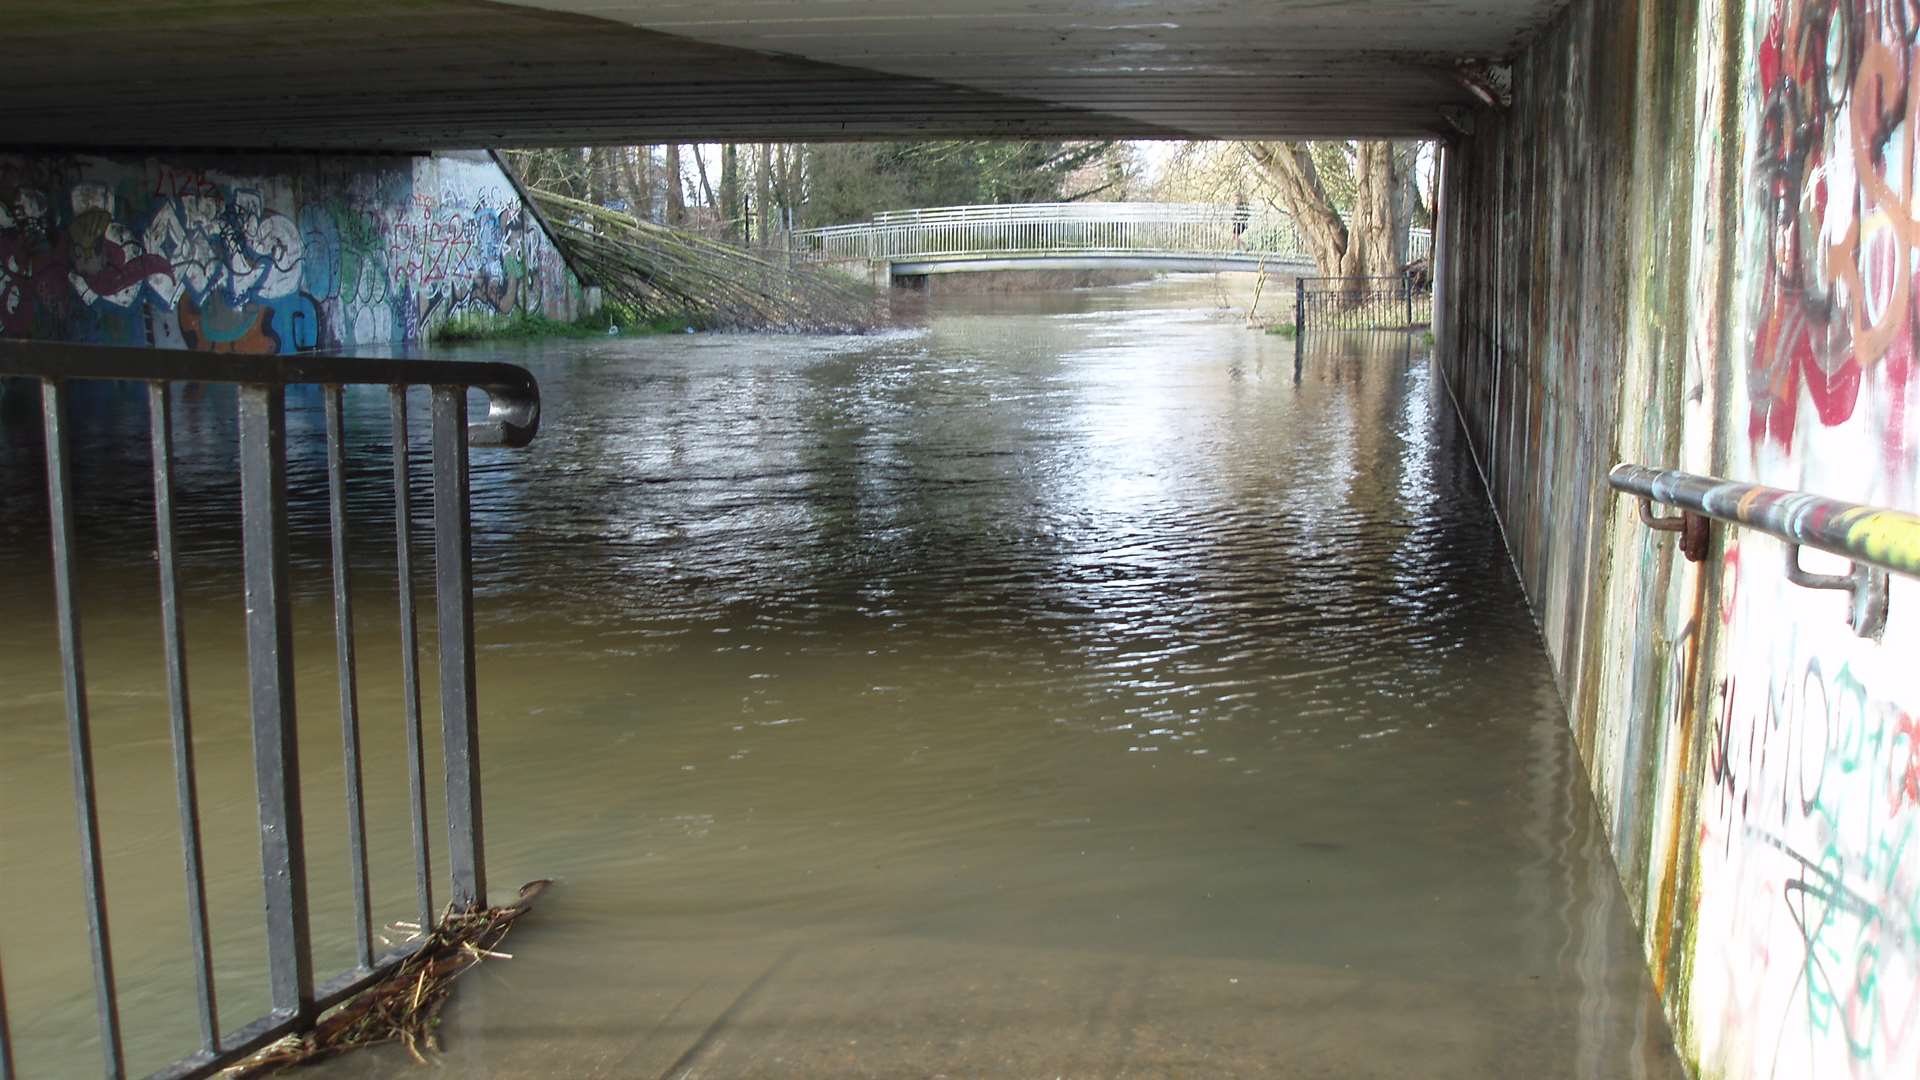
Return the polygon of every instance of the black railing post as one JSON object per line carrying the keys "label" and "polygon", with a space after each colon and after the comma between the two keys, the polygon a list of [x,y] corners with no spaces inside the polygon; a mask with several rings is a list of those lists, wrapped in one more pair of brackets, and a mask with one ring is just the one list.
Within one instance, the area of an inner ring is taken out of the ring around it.
{"label": "black railing post", "polygon": [[14,1080],[15,1074],[5,1002],[4,980],[0,978],[0,1080]]}
{"label": "black railing post", "polygon": [[239,445],[249,679],[268,944],[268,965],[272,1007],[276,1015],[306,1020],[314,1011],[310,937],[293,678],[293,648],[287,568],[285,402],[284,386],[246,383],[239,388]]}
{"label": "black railing post", "polygon": [[1410,268],[1403,274],[1403,283],[1405,290],[1407,319],[1406,324],[1410,329],[1415,323],[1414,296],[1414,274]]}
{"label": "black railing post", "polygon": [[75,526],[65,384],[57,378],[45,378],[41,382],[58,631],[77,819],[82,843],[83,884],[95,979],[96,1002],[107,1076],[116,1080],[125,1073],[105,890],[90,723],[76,593]]}
{"label": "black railing post", "polygon": [[179,596],[175,534],[170,387],[164,380],[148,383],[150,427],[159,582],[176,786],[188,904],[190,941],[193,949],[203,1051],[210,1055],[218,1052],[219,1032],[209,919],[206,908],[205,881],[184,637],[184,620]]}
{"label": "black railing post", "polygon": [[407,397],[407,386],[397,385],[389,388],[396,531],[396,566],[402,652],[402,688],[411,813],[414,842],[416,886],[420,925],[424,927],[433,923],[430,843],[428,830],[426,773],[418,665],[418,632],[413,572],[412,507]]}
{"label": "black railing post", "polygon": [[343,764],[348,823],[348,850],[354,896],[355,944],[359,971],[372,971],[374,964],[361,740],[357,688],[357,660],[354,646],[346,482],[347,469],[343,387],[331,383],[322,388],[325,412],[336,647],[342,732]]}
{"label": "black railing post", "polygon": [[457,911],[484,907],[486,891],[474,662],[467,409],[465,386],[440,386],[432,389],[432,408],[436,573],[443,750],[445,762],[452,902]]}
{"label": "black railing post", "polygon": [[1306,287],[1305,278],[1296,278],[1295,332],[1297,342],[1305,329],[1305,307]]}

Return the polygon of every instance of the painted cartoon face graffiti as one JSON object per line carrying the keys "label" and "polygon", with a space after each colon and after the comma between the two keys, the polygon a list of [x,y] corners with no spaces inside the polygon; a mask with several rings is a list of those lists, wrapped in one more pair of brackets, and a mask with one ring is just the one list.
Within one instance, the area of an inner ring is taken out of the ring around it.
{"label": "painted cartoon face graffiti", "polygon": [[0,159],[0,332],[12,336],[251,353],[292,353],[311,349],[418,340],[428,328],[461,311],[536,312],[568,318],[579,300],[579,288],[491,162],[433,158],[402,164],[384,160],[320,174],[307,170],[245,175],[151,161],[136,165],[99,159]]}

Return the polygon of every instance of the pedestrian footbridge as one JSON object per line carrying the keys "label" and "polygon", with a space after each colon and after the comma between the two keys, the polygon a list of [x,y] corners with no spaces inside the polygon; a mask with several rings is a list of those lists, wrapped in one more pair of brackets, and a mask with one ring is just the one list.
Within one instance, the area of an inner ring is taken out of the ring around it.
{"label": "pedestrian footbridge", "polygon": [[[1315,264],[1290,216],[1278,212],[1227,205],[1110,202],[962,206],[883,212],[866,222],[798,230],[793,235],[794,250],[800,257],[819,262],[864,262],[877,268],[883,263],[890,277],[1003,270],[1134,269],[1163,271],[1312,273]],[[1410,231],[1408,261],[1428,256],[1432,245],[1429,230]]]}

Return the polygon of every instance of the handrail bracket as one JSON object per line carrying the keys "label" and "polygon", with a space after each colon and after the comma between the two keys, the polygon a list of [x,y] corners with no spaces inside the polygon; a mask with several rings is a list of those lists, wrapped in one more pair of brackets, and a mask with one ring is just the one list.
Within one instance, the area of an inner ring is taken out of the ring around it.
{"label": "handrail bracket", "polygon": [[1709,542],[1709,519],[1702,515],[1689,511],[1670,517],[1662,517],[1655,513],[1651,499],[1643,495],[1637,499],[1640,520],[1649,529],[1680,534],[1680,551],[1689,561],[1698,563],[1706,558]]}
{"label": "handrail bracket", "polygon": [[1801,544],[1787,542],[1785,547],[1786,575],[1790,583],[1805,588],[1848,592],[1850,599],[1849,623],[1859,636],[1878,640],[1881,636],[1887,620],[1889,603],[1889,576],[1886,570],[1856,561],[1850,563],[1850,571],[1844,574],[1813,573],[1805,570],[1800,563]]}

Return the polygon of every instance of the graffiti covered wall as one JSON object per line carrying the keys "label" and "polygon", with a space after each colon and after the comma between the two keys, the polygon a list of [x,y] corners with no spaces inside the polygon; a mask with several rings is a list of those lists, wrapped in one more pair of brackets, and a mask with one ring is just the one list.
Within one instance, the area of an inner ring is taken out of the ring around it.
{"label": "graffiti covered wall", "polygon": [[[1703,1077],[1920,1077],[1920,580],[1894,578],[1887,629],[1877,642],[1851,632],[1844,595],[1790,585],[1784,546],[1765,535],[1715,526],[1709,559],[1691,564],[1604,485],[1613,463],[1636,462],[1920,511],[1920,388],[1913,374],[1920,306],[1920,9],[1887,0],[1576,0],[1516,61],[1511,107],[1476,116],[1474,132],[1447,151],[1441,357],[1540,623],[1682,1053]],[[1837,573],[1845,564],[1810,553],[1807,568]]]}
{"label": "graffiti covered wall", "polygon": [[0,156],[0,336],[266,354],[417,342],[452,315],[536,313],[563,320],[583,314],[583,290],[499,167],[484,152],[420,157],[259,156],[219,159]]}

